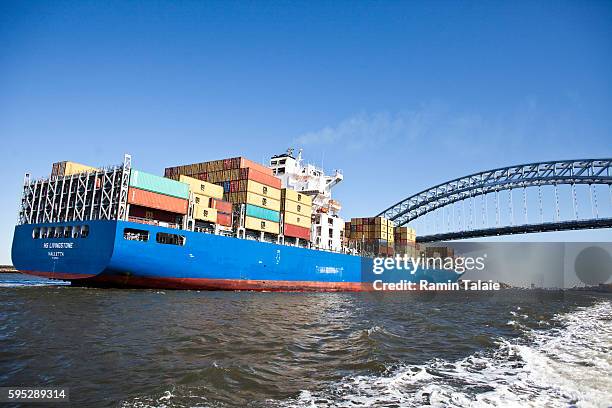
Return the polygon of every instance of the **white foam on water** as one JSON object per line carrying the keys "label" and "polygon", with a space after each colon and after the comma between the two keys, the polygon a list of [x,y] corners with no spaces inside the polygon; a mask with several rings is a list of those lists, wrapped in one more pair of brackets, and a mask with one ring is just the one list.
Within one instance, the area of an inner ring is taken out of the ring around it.
{"label": "white foam on water", "polygon": [[162,395],[156,398],[152,396],[140,397],[136,397],[132,398],[132,401],[125,401],[121,404],[121,408],[168,408],[172,407],[171,400],[175,396],[171,390],[165,390]]}
{"label": "white foam on water", "polygon": [[0,282],[0,287],[4,288],[23,287],[29,287],[50,286],[66,286],[71,284],[70,282],[66,281],[37,280],[16,280],[14,281],[4,281]]}
{"label": "white foam on water", "polygon": [[496,349],[487,352],[477,353],[458,361],[434,360],[422,365],[404,366],[385,376],[363,376],[349,377],[321,392],[304,391],[295,399],[281,402],[282,406],[317,408],[332,407],[355,407],[388,406],[415,407],[424,405],[438,407],[530,407],[552,406],[607,407],[612,406],[612,302],[604,301],[590,307],[580,308],[571,313],[555,316],[562,327],[553,329],[528,331],[526,344],[516,341],[500,340]]}

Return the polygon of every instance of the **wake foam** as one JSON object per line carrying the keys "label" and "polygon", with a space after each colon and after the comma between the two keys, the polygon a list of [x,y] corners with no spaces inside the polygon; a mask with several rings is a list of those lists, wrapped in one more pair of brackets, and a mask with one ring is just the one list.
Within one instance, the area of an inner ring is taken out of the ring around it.
{"label": "wake foam", "polygon": [[5,288],[28,287],[51,286],[67,286],[72,284],[68,281],[37,279],[28,280],[24,279],[14,280],[6,280],[0,281],[0,287]]}
{"label": "wake foam", "polygon": [[[612,403],[612,305],[608,300],[573,312],[555,317],[562,327],[543,331],[527,330],[527,344],[499,340],[496,349],[472,355],[455,362],[437,359],[422,365],[403,366],[384,376],[363,376],[349,377],[322,392],[303,391],[297,398],[282,402],[281,406],[322,408],[327,407],[351,407],[392,406],[413,407],[426,405],[437,407],[479,407],[550,406],[607,407]],[[508,324],[518,324],[513,320]]]}

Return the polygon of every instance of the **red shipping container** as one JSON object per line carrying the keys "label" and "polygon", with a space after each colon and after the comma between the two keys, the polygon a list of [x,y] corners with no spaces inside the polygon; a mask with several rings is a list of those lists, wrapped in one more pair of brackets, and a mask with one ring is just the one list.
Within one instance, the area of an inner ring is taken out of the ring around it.
{"label": "red shipping container", "polygon": [[149,219],[171,223],[177,223],[181,221],[176,219],[182,217],[176,213],[155,209],[148,208],[136,205],[130,205],[129,216],[144,219]]}
{"label": "red shipping container", "polygon": [[210,203],[210,207],[213,208],[217,209],[218,212],[221,213],[231,214],[232,210],[232,203],[228,201],[221,200],[213,198],[211,198]]}
{"label": "red shipping container", "polygon": [[218,211],[217,216],[217,224],[224,226],[231,226],[232,222],[231,223],[232,219],[231,214],[219,213]]}
{"label": "red shipping container", "polygon": [[293,225],[289,224],[285,224],[284,227],[284,235],[290,237],[295,237],[307,240],[310,240],[310,229],[308,228]]}
{"label": "red shipping container", "polygon": [[178,198],[130,187],[128,193],[128,203],[142,206],[144,207],[157,209],[182,214],[187,214],[188,201],[183,199]]}

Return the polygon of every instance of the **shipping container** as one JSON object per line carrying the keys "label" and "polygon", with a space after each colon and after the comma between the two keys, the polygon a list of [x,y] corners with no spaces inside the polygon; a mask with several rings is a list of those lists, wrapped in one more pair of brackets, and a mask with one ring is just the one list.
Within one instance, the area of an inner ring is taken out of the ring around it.
{"label": "shipping container", "polygon": [[[254,180],[246,180],[242,183],[246,185],[246,191],[252,192],[264,196],[269,197],[276,200],[281,200],[281,190],[278,188],[263,184]],[[238,190],[243,191],[244,189]],[[242,188],[242,184],[240,187]]]}
{"label": "shipping container", "polygon": [[269,221],[251,217],[245,217],[245,228],[252,230],[262,231],[274,234],[279,234],[279,223]]}
{"label": "shipping container", "polygon": [[439,257],[441,258],[454,257],[454,249],[449,247],[433,247],[429,246],[425,248],[425,250],[426,256],[429,257],[434,258]]}
{"label": "shipping container", "polygon": [[[192,177],[204,181],[221,185],[226,182],[242,180],[252,180],[264,185],[280,190],[281,180],[274,176],[259,172],[253,169],[244,168],[242,169],[225,170],[190,174],[188,175]],[[231,184],[227,184],[225,188],[225,192],[230,192]],[[241,191],[247,191],[246,184],[238,190]],[[177,179],[181,176],[175,175],[171,175],[171,179]]]}
{"label": "shipping container", "polygon": [[395,240],[393,222],[381,217],[372,217],[368,218],[354,218],[349,222],[345,224],[345,236],[351,241],[366,239],[367,240],[372,240],[381,239],[393,243]]}
{"label": "shipping container", "polygon": [[128,203],[150,208],[157,209],[186,215],[188,206],[188,200],[178,198],[167,195],[161,194],[132,187],[130,187],[128,193]]}
{"label": "shipping container", "polygon": [[285,212],[290,212],[301,215],[310,216],[312,215],[312,207],[308,205],[285,199],[281,203],[281,210]]}
{"label": "shipping container", "polygon": [[281,189],[281,195],[282,197],[292,201],[310,206],[312,206],[312,197],[308,195],[303,194],[291,189]]}
{"label": "shipping container", "polygon": [[53,163],[51,176],[57,177],[66,176],[82,173],[99,171],[95,167],[84,165],[79,163],[68,161],[59,162]]}
{"label": "shipping container", "polygon": [[165,176],[173,178],[181,174],[191,176],[195,174],[217,172],[244,169],[252,169],[261,173],[272,176],[273,174],[272,170],[266,166],[257,163],[243,157],[238,157],[234,158],[231,158],[198,163],[165,168]]}
{"label": "shipping container", "polygon": [[257,206],[250,204],[246,204],[246,215],[252,217],[263,219],[275,222],[279,222],[280,217],[278,211],[274,211],[269,209]]}
{"label": "shipping container", "polygon": [[252,180],[268,186],[270,186],[279,189],[281,188],[281,180],[278,178],[270,174],[263,173],[253,169],[240,169],[240,179]]}
{"label": "shipping container", "polygon": [[197,194],[194,194],[193,200],[194,202],[194,204],[199,205],[209,206],[210,208],[210,202],[211,198],[209,197]]}
{"label": "shipping container", "polygon": [[242,168],[250,168],[265,174],[269,175],[273,175],[273,173],[272,169],[266,166],[252,161],[243,157],[239,157],[241,161],[239,167]]}
{"label": "shipping container", "polygon": [[221,186],[197,179],[184,175],[180,175],[179,181],[184,183],[188,185],[190,189],[194,194],[198,194],[209,197],[221,199],[223,195],[223,189]]}
{"label": "shipping container", "polygon": [[231,214],[232,212],[232,203],[228,201],[224,201],[219,199],[213,198],[211,198],[210,201],[209,207],[211,208],[215,208],[220,213]]}
{"label": "shipping container", "polygon": [[217,210],[206,206],[194,205],[194,211],[193,218],[197,220],[205,221],[215,223],[217,220]]}
{"label": "shipping container", "polygon": [[129,217],[138,219],[149,220],[153,220],[170,223],[179,224],[181,223],[183,215],[171,212],[141,206],[132,204],[129,209]]}
{"label": "shipping container", "polygon": [[310,228],[306,228],[294,225],[288,224],[284,224],[284,230],[283,234],[287,237],[291,237],[300,238],[306,240],[310,240],[310,235],[311,231]]}
{"label": "shipping container", "polygon": [[381,225],[385,225],[386,227],[388,220],[386,218],[380,217],[375,217],[374,220],[375,224]]}
{"label": "shipping container", "polygon": [[183,199],[188,199],[189,195],[189,187],[187,184],[166,178],[136,170],[131,170],[129,186],[142,190],[144,190]]}
{"label": "shipping container", "polygon": [[228,213],[225,213],[217,212],[217,224],[228,227],[232,227],[232,215]]}
{"label": "shipping container", "polygon": [[415,258],[421,256],[417,247],[412,245],[398,244],[396,243],[394,247],[396,255],[397,254],[402,255],[406,255],[406,256]]}
{"label": "shipping container", "polygon": [[280,200],[280,189],[263,184],[253,180],[241,179],[232,179],[228,181],[219,181],[218,184],[224,187],[224,192],[251,192],[277,200]]}
{"label": "shipping container", "polygon": [[291,213],[288,212],[283,214],[284,218],[284,224],[288,224],[295,225],[306,228],[310,228],[311,226],[311,217],[309,216],[304,216]]}
{"label": "shipping container", "polygon": [[407,240],[413,242],[417,241],[416,240],[416,232],[413,228],[405,227],[395,227],[394,230],[394,235],[397,242],[398,239],[403,240]]}
{"label": "shipping container", "polygon": [[280,201],[272,199],[268,197],[261,196],[257,194],[249,192],[240,192],[236,193],[228,193],[224,194],[224,199],[233,203],[234,204],[250,204],[269,209],[275,211],[280,211]]}

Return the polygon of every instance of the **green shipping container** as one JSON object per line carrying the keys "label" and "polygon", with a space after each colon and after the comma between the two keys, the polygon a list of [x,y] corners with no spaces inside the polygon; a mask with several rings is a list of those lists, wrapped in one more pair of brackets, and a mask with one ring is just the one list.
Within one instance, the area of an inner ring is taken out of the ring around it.
{"label": "green shipping container", "polygon": [[179,198],[185,199],[189,199],[189,185],[185,183],[180,182],[159,176],[136,170],[131,170],[129,186],[137,188]]}
{"label": "green shipping container", "polygon": [[248,216],[275,222],[279,222],[279,212],[249,204],[246,204],[246,215]]}

